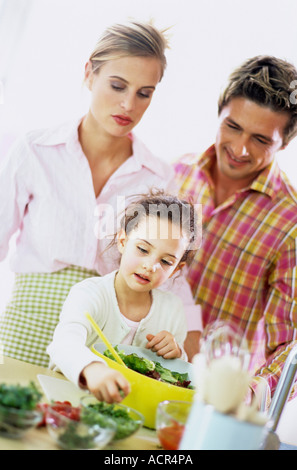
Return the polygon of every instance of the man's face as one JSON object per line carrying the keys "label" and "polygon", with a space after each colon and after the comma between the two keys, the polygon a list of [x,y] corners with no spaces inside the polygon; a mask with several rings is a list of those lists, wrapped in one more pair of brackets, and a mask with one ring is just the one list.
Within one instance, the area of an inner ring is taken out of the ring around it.
{"label": "man's face", "polygon": [[288,122],[289,117],[287,113],[272,111],[269,107],[261,106],[252,101],[241,97],[232,99],[222,110],[219,117],[219,129],[217,135],[215,144],[217,157],[217,171],[219,175],[223,175],[226,180],[237,184],[242,182],[242,187],[244,187],[252,181],[257,175],[262,170],[270,164],[276,152],[283,148],[283,142],[284,130]]}

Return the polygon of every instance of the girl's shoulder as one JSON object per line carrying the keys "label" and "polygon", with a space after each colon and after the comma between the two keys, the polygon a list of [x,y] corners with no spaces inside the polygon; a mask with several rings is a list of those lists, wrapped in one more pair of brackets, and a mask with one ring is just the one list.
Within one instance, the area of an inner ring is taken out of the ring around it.
{"label": "girl's shoulder", "polygon": [[152,291],[154,301],[159,305],[166,306],[167,310],[171,309],[184,312],[184,308],[182,299],[176,294],[172,292],[166,290],[162,290],[157,288]]}
{"label": "girl's shoulder", "polygon": [[116,272],[117,271],[114,271],[110,273],[103,276],[99,276],[101,275],[89,277],[75,284],[72,288],[72,290],[76,290],[81,289],[79,290],[108,289],[112,289],[114,285],[114,279]]}
{"label": "girl's shoulder", "polygon": [[115,304],[114,279],[115,272],[113,272],[104,276],[95,276],[87,278],[73,285],[67,297],[67,303],[76,307],[82,304],[84,309],[88,310],[88,308],[97,310],[98,308],[106,312],[113,308]]}

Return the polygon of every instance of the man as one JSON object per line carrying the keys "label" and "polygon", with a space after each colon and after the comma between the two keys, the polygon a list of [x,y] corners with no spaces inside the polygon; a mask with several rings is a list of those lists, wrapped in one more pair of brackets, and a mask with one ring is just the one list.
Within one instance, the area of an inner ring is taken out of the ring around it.
{"label": "man", "polygon": [[[247,342],[251,353],[251,370],[255,378],[254,383],[265,381],[271,396],[274,392],[286,358],[290,350],[297,342],[297,260],[297,193],[278,166],[275,159],[276,152],[284,148],[297,134],[297,107],[292,86],[297,83],[297,71],[291,64],[273,57],[259,56],[248,60],[230,76],[229,82],[218,103],[219,117],[219,126],[215,142],[199,159],[194,155],[186,155],[174,164],[181,197],[191,197],[195,204],[202,204],[203,218],[203,243],[189,269],[188,277],[196,303],[201,304],[204,328],[218,319],[227,322],[240,330]],[[191,358],[198,348],[197,334],[190,332],[185,346]]]}

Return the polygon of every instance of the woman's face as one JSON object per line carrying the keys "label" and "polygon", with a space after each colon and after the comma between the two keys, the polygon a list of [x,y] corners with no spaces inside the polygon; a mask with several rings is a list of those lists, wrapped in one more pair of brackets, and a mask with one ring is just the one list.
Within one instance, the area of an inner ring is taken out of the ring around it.
{"label": "woman's face", "polygon": [[139,122],[150,103],[155,89],[161,77],[161,63],[157,58],[141,57],[131,57],[131,56],[109,61],[102,65],[98,72],[93,73],[90,61],[86,66],[85,78],[88,87],[92,94],[90,109],[90,113],[97,127],[114,136],[119,137],[127,135]]}

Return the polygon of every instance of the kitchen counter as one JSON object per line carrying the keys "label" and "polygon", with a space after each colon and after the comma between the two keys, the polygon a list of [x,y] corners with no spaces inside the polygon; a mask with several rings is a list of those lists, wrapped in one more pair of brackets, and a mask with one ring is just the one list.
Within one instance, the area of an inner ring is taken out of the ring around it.
{"label": "kitchen counter", "polygon": [[[50,370],[46,368],[34,365],[6,357],[0,357],[0,382],[27,385],[31,380],[36,384],[43,394],[42,402],[49,402],[44,394],[37,376],[43,375],[50,378],[68,381],[62,374]],[[30,430],[20,439],[9,439],[0,436],[0,450],[58,450],[59,448],[54,442],[45,427]],[[142,428],[134,435],[118,443],[109,445],[106,449],[107,451],[122,450],[133,450],[162,451],[155,431],[147,428]],[[281,444],[280,450],[297,450],[297,447],[286,444]],[[63,395],[62,400],[66,399]]]}
{"label": "kitchen counter", "polygon": [[[34,365],[10,358],[0,356],[0,382],[27,385],[32,380],[43,393],[37,376],[40,375],[66,380],[62,374],[50,370],[46,368]],[[20,439],[10,439],[0,436],[0,450],[58,450],[59,448],[54,442],[48,433],[46,428],[37,428],[29,431]],[[161,450],[155,431],[147,428],[142,428],[134,435],[118,443],[110,445],[105,449],[109,450]],[[46,396],[41,402],[48,402]]]}

